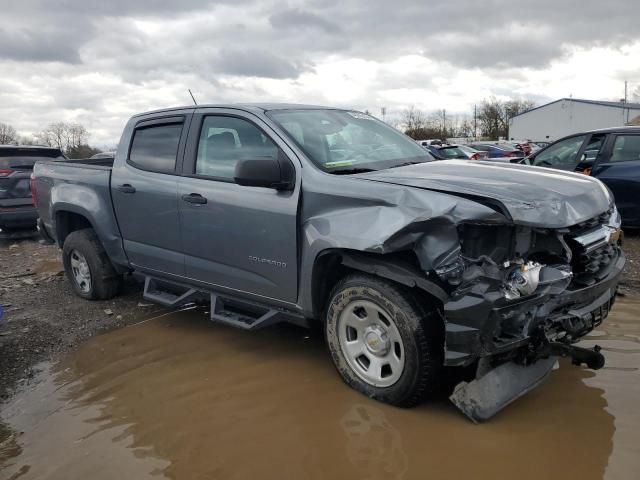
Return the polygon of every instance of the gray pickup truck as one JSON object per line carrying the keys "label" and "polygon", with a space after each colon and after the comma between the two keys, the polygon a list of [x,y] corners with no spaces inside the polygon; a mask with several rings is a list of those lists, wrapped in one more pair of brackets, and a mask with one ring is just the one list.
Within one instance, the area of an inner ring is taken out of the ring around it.
{"label": "gray pickup truck", "polygon": [[134,272],[145,277],[144,298],[171,307],[209,301],[212,321],[250,330],[285,321],[307,326],[321,322],[334,365],[347,384],[370,397],[398,406],[412,406],[436,393],[463,371],[450,399],[473,420],[484,420],[543,380],[561,355],[597,369],[605,362],[598,350],[572,345],[604,320],[615,300],[617,286],[625,261],[621,248],[620,218],[609,190],[599,181],[583,175],[527,166],[463,160],[435,161],[420,145],[385,124],[361,112],[310,106],[251,104],[166,109],[134,116],[126,125],[114,159],[36,163],[34,177],[41,235],[62,248],[65,271],[77,295],[89,299],[109,299],[119,292],[123,274]]}

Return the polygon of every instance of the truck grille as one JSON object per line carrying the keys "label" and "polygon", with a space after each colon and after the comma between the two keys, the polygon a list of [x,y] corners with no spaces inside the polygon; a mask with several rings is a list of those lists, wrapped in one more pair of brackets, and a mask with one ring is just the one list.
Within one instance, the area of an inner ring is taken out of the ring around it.
{"label": "truck grille", "polygon": [[619,255],[619,246],[610,243],[610,230],[605,225],[609,218],[611,211],[570,228],[570,232],[564,237],[572,252],[573,284],[578,287],[587,286],[595,283],[606,277],[610,266]]}

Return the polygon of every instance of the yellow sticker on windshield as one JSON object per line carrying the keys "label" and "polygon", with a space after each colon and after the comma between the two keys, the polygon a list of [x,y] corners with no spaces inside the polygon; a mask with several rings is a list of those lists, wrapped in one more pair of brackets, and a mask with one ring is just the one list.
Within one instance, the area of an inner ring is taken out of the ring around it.
{"label": "yellow sticker on windshield", "polygon": [[354,162],[350,160],[343,160],[341,161],[328,162],[323,165],[329,168],[347,166],[353,165]]}

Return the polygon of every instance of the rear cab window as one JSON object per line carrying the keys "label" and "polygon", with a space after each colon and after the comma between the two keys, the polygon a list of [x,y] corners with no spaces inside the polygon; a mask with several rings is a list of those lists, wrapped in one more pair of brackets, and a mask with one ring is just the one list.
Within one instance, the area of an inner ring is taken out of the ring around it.
{"label": "rear cab window", "polygon": [[153,123],[149,125],[143,125],[135,129],[127,162],[137,168],[144,170],[161,173],[174,173],[179,145],[183,127],[183,121],[173,121],[169,123]]}

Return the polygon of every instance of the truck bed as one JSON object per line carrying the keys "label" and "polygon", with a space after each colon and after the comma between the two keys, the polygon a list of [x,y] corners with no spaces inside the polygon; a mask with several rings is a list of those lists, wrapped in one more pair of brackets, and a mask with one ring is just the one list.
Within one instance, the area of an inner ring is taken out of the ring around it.
{"label": "truck bed", "polygon": [[73,216],[79,216],[89,221],[101,240],[105,249],[112,260],[127,264],[122,246],[122,242],[112,203],[111,190],[111,179],[113,159],[95,159],[60,161],[38,161],[34,167],[35,187],[37,194],[41,228],[45,229],[51,238],[58,239],[57,230],[64,230],[69,222],[74,222]]}

